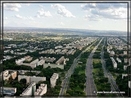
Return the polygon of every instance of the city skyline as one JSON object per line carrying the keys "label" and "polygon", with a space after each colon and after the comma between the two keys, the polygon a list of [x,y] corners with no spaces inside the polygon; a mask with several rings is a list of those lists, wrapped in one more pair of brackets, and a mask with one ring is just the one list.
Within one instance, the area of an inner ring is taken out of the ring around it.
{"label": "city skyline", "polygon": [[4,3],[4,27],[30,27],[49,28],[68,28],[81,29],[100,30],[112,30],[123,31],[127,31],[127,3]]}

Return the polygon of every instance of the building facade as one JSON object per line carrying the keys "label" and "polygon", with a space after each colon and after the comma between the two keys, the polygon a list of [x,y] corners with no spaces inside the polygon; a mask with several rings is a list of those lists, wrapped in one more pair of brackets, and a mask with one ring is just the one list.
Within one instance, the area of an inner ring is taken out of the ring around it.
{"label": "building facade", "polygon": [[34,82],[38,83],[40,81],[46,81],[46,77],[42,77],[32,76],[18,75],[18,81],[20,81],[22,79],[26,79],[26,82],[29,83]]}
{"label": "building facade", "polygon": [[113,57],[110,57],[112,61],[114,69],[115,68],[116,69],[117,68],[117,64]]}
{"label": "building facade", "polygon": [[45,94],[46,94],[47,90],[47,84],[41,84],[37,90],[35,91],[34,95],[37,96],[41,96]]}
{"label": "building facade", "polygon": [[25,97],[29,96],[33,96],[36,89],[36,84],[37,83],[33,82],[22,92],[23,93],[19,95],[23,97],[25,96]]}
{"label": "building facade", "polygon": [[53,73],[52,77],[50,79],[51,86],[53,89],[56,85],[57,79],[59,78],[59,74],[57,73]]}

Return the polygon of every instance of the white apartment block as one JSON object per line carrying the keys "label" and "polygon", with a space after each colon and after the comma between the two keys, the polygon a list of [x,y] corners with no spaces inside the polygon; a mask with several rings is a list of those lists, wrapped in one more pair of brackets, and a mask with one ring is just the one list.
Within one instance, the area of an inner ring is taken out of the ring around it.
{"label": "white apartment block", "polygon": [[115,52],[114,51],[110,51],[110,55],[115,55]]}
{"label": "white apartment block", "polygon": [[64,64],[64,61],[65,59],[63,55],[57,62],[56,60],[56,64],[59,65],[62,63]]}
{"label": "white apartment block", "polygon": [[62,48],[64,47],[62,46],[56,46],[55,49]]}
{"label": "white apartment block", "polygon": [[37,60],[32,61],[30,64],[31,67],[34,68],[38,65],[39,59],[35,59]]}
{"label": "white apartment block", "polygon": [[56,58],[52,57],[44,57],[43,60],[44,58],[45,62],[53,62],[57,59]]}
{"label": "white apartment block", "polygon": [[111,50],[107,49],[107,52],[110,53],[110,51]]}
{"label": "white apartment block", "polygon": [[18,76],[18,81],[20,81],[22,79],[26,79],[27,83],[35,82],[38,83],[40,81],[46,81],[46,77],[42,77],[32,76],[19,75]]}
{"label": "white apartment block", "polygon": [[124,65],[123,68],[125,71],[127,69],[127,65]]}
{"label": "white apartment block", "polygon": [[23,93],[19,95],[24,97],[25,96],[26,97],[34,95],[34,93],[36,89],[36,84],[37,83],[33,82],[22,92]]}
{"label": "white apartment block", "polygon": [[36,59],[29,64],[37,64],[39,61],[39,59]]}
{"label": "white apartment block", "polygon": [[28,60],[33,59],[29,56],[26,56],[26,57],[19,59],[15,61],[17,65],[21,65],[30,66],[31,68],[35,68],[38,64],[40,65],[44,64],[44,61],[42,60],[39,61],[39,59],[35,59],[35,60],[29,63],[22,63],[26,60],[30,61]]}
{"label": "white apartment block", "polygon": [[106,47],[109,49],[110,49],[114,48],[110,45]]}
{"label": "white apartment block", "polygon": [[126,58],[124,58],[124,63],[127,63],[128,61],[128,59]]}
{"label": "white apartment block", "polygon": [[[17,92],[17,88],[11,87],[0,87],[0,93],[2,93],[6,95],[13,95]],[[2,90],[3,90],[3,91],[2,92]]]}
{"label": "white apartment block", "polygon": [[26,79],[26,83],[30,83],[31,82],[30,77],[31,76],[19,75],[18,76],[18,81],[20,81],[22,79]]}
{"label": "white apartment block", "polygon": [[57,79],[59,78],[59,74],[58,73],[54,73],[50,79],[51,86],[53,89],[56,85]]}
{"label": "white apartment block", "polygon": [[131,90],[131,81],[128,81],[128,86]]}
{"label": "white apartment block", "polygon": [[123,78],[128,76],[128,74],[122,74],[122,80]]}
{"label": "white apartment block", "polygon": [[115,68],[116,69],[117,68],[117,64],[113,57],[110,57],[112,61],[114,69]]}
{"label": "white apartment block", "polygon": [[34,57],[26,56],[25,58],[25,62],[26,61],[30,62],[33,58]]}
{"label": "white apartment block", "polygon": [[117,49],[119,50],[123,50],[123,47],[122,46],[118,46]]}
{"label": "white apartment block", "polygon": [[46,77],[42,77],[32,76],[30,78],[31,83],[33,81],[37,83],[40,81],[46,81]]}
{"label": "white apartment block", "polygon": [[47,90],[47,84],[41,84],[37,90],[35,91],[34,96],[41,96],[45,94],[46,94]]}
{"label": "white apartment block", "polygon": [[120,63],[123,62],[118,58],[115,59]]}
{"label": "white apartment block", "polygon": [[131,66],[131,58],[129,58],[129,66]]}
{"label": "white apartment block", "polygon": [[2,72],[1,75],[2,76],[3,74],[3,80],[7,80],[8,82],[9,78],[15,79],[17,76],[17,71],[13,70],[6,70]]}
{"label": "white apartment block", "polygon": [[20,58],[22,59],[15,60],[15,61],[17,65],[21,65],[25,60],[25,58]]}
{"label": "white apartment block", "polygon": [[6,74],[8,75],[3,75],[3,80],[7,80],[8,81],[11,76],[10,74]]}
{"label": "white apartment block", "polygon": [[42,59],[37,63],[38,67],[40,65],[44,65],[45,64],[45,60],[43,59]]}
{"label": "white apartment block", "polygon": [[46,68],[50,66],[52,68],[57,68],[64,69],[64,65],[59,65],[55,64],[45,63],[43,66],[43,68]]}
{"label": "white apartment block", "polygon": [[123,51],[123,54],[126,55],[127,55],[127,51]]}

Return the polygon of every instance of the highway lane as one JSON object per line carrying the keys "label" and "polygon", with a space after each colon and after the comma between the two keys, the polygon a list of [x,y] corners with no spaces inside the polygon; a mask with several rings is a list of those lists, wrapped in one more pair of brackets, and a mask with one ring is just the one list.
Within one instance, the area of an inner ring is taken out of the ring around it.
{"label": "highway lane", "polygon": [[[110,72],[106,69],[106,64],[104,58],[104,49],[103,49],[105,45],[105,41],[104,39],[104,43],[102,47],[101,54],[101,59],[102,67],[104,72],[104,76],[108,78],[109,82],[111,85],[111,91],[116,91],[120,92],[120,91],[116,83],[114,78]],[[117,96],[122,96],[122,97],[124,96],[120,93],[117,93]]]}
{"label": "highway lane", "polygon": [[59,97],[61,97],[66,94],[66,90],[67,91],[70,78],[73,73],[78,61],[80,58],[82,53],[83,53],[89,49],[90,49],[90,48],[94,43],[95,45],[96,40],[97,41],[96,39],[93,43],[84,50],[74,59],[73,63],[70,68],[67,72],[65,76],[65,78],[62,82],[62,87],[59,94]]}
{"label": "highway lane", "polygon": [[106,69],[106,64],[104,58],[104,50],[103,49],[105,45],[105,39],[104,41],[104,45],[102,47],[101,54],[100,52],[101,56],[101,61],[104,74],[105,77],[107,77],[111,85],[111,90],[114,91],[115,91],[115,89],[113,85],[112,84],[111,79]]}
{"label": "highway lane", "polygon": [[92,62],[93,64],[93,59],[92,59],[94,54],[96,50],[102,41],[104,39],[102,38],[99,42],[94,48],[90,54],[87,60],[85,73],[86,75],[86,85],[85,92],[87,96],[93,96],[93,97],[97,95],[96,91],[97,91],[94,81],[92,72],[93,66]]}

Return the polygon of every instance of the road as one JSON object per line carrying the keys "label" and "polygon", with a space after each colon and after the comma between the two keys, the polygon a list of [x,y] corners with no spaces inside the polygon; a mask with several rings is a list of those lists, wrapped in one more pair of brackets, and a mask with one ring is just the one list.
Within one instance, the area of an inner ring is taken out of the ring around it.
{"label": "road", "polygon": [[[110,72],[106,69],[106,64],[104,58],[104,50],[103,49],[105,45],[105,41],[104,39],[104,43],[102,47],[101,54],[101,59],[102,67],[104,72],[104,76],[108,78],[109,82],[111,85],[111,91],[115,91],[120,92],[120,91],[116,83],[114,78]],[[117,93],[117,96],[122,96],[122,97],[124,96],[120,93]]]}
{"label": "road", "polygon": [[89,49],[90,49],[90,48],[96,41],[96,39],[93,43],[84,50],[74,59],[73,63],[70,68],[67,72],[65,76],[65,78],[62,82],[62,87],[59,94],[59,97],[61,97],[66,94],[66,92],[68,88],[70,78],[73,73],[78,61],[80,58],[82,53],[83,53]]}
{"label": "road", "polygon": [[94,81],[92,72],[93,66],[92,62],[93,64],[93,59],[92,59],[95,52],[99,45],[103,39],[103,37],[99,42],[94,48],[90,54],[87,60],[85,73],[86,75],[86,85],[85,92],[87,96],[92,96],[93,97],[97,95],[97,93],[94,93],[97,91],[96,88]]}
{"label": "road", "polygon": [[104,76],[108,78],[109,77],[108,72],[106,68],[106,63],[104,59],[104,49],[103,49],[105,45],[105,41],[104,39],[104,43],[102,47],[101,51],[100,55],[101,53],[101,59],[102,67],[104,72]]}

